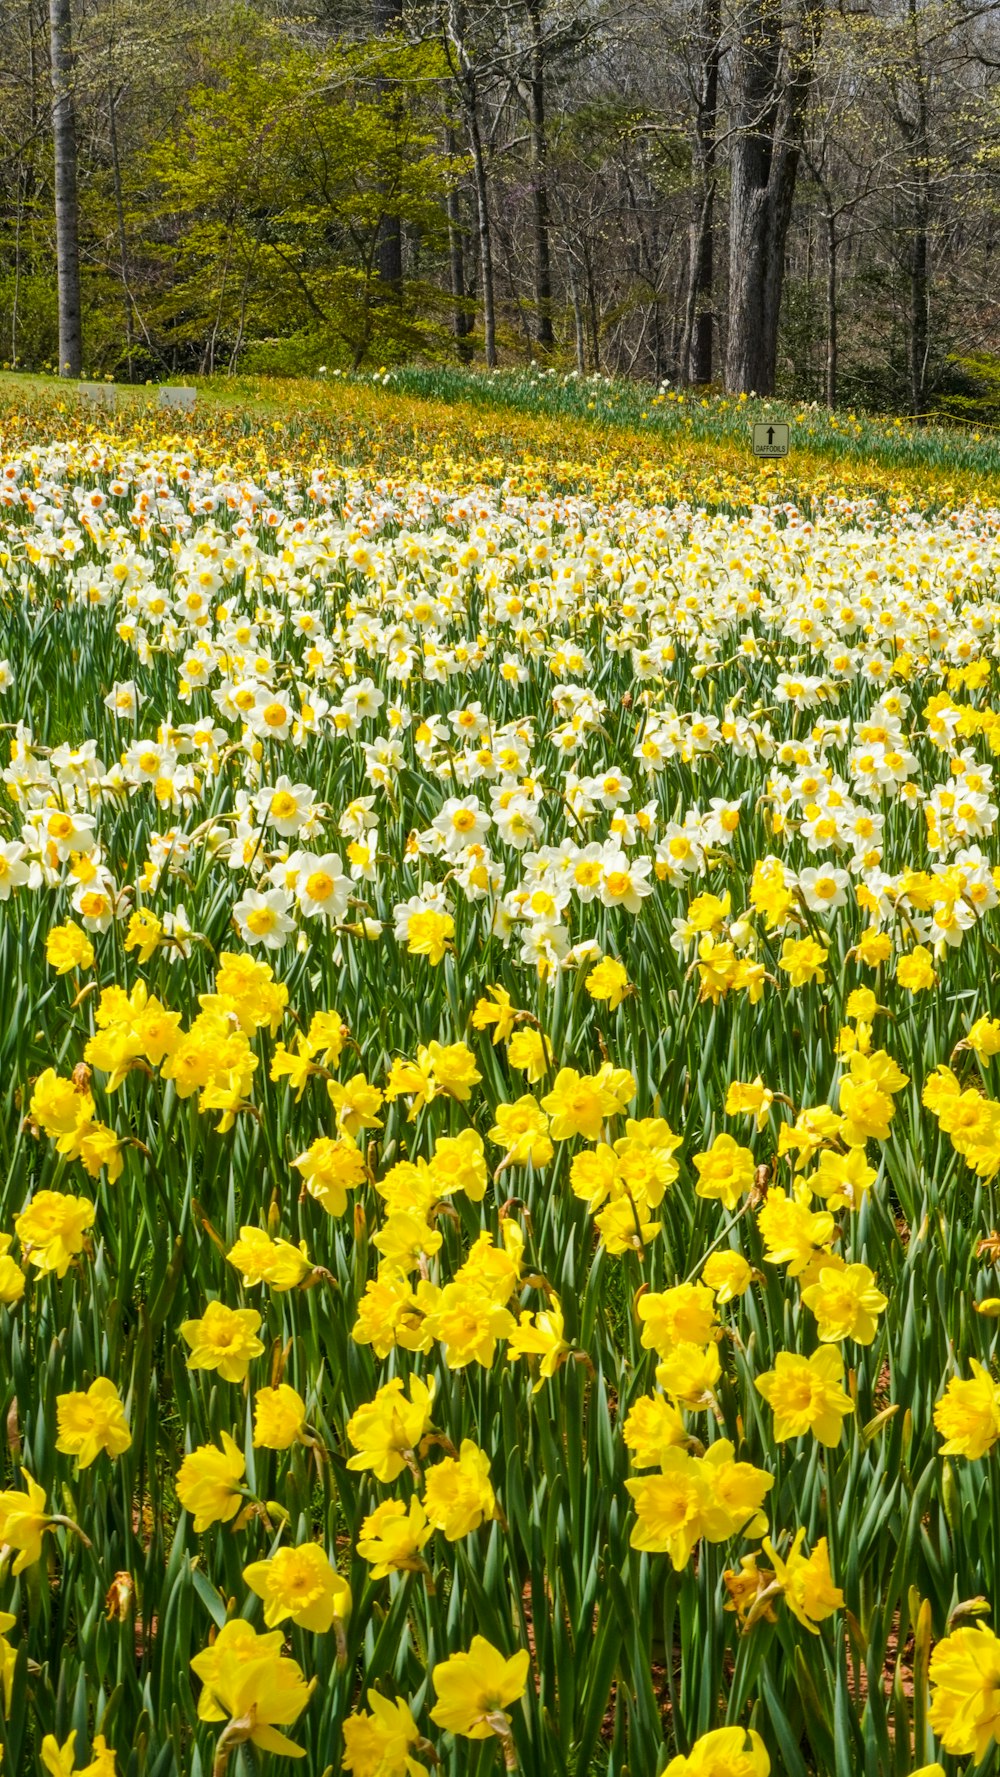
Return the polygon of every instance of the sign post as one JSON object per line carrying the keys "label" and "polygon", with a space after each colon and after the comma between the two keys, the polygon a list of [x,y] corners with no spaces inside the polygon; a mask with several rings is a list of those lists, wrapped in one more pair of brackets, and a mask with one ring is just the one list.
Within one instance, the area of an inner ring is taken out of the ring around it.
{"label": "sign post", "polygon": [[196,405],[197,391],[192,387],[172,385],[161,385],[158,392],[158,403],[161,408],[175,409],[187,413],[193,412]]}
{"label": "sign post", "polygon": [[764,459],[774,459],[786,457],[789,453],[790,429],[789,424],[768,421],[753,424],[753,446],[754,454]]}
{"label": "sign post", "polygon": [[81,382],[78,386],[79,392],[84,401],[91,406],[113,409],[118,406],[118,392],[115,386],[101,383]]}

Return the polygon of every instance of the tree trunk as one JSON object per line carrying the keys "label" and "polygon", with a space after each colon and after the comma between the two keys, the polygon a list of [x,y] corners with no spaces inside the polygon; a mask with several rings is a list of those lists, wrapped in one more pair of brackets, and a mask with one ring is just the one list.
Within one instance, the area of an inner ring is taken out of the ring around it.
{"label": "tree trunk", "polygon": [[688,287],[680,358],[682,380],[695,384],[711,382],[713,367],[714,204],[716,184],[716,139],[719,73],[721,46],[721,0],[701,0],[698,22],[698,35],[701,63],[701,81],[695,116],[694,146],[695,194],[690,234]]}
{"label": "tree trunk", "polygon": [[574,334],[576,365],[579,376],[583,377],[586,373],[586,354],[584,320],[578,289],[574,278],[572,285],[571,297],[574,319]]}
{"label": "tree trunk", "polygon": [[596,374],[601,371],[600,330],[600,321],[596,288],[592,258],[588,247],[585,251],[585,273],[587,308],[590,331],[592,370]]}
{"label": "tree trunk", "polygon": [[529,105],[532,148],[532,197],[535,256],[535,291],[537,339],[543,350],[550,350],[554,344],[550,248],[550,224],[548,182],[548,146],[545,115],[544,56],[542,36],[542,0],[528,0],[531,35]]}
{"label": "tree trunk", "polygon": [[82,367],[82,332],[77,185],[77,152],[73,86],[73,56],[70,0],[49,0],[55,212],[60,376],[79,377]]}
{"label": "tree trunk", "polygon": [[464,40],[464,8],[459,0],[449,0],[445,40],[458,63],[457,83],[464,114],[473,166],[473,177],[476,196],[478,237],[484,332],[484,349],[488,368],[494,369],[497,364],[494,273],[488,183],[479,114],[479,98],[475,71]]}
{"label": "tree trunk", "polygon": [[488,186],[478,113],[477,95],[473,86],[469,110],[467,115],[476,191],[480,268],[484,329],[484,348],[487,367],[493,370],[497,363],[495,305],[495,290]]}
{"label": "tree trunk", "polygon": [[664,352],[663,328],[659,294],[655,292],[650,308],[650,319],[652,334],[653,360],[653,379],[658,387],[666,375]]}
{"label": "tree trunk", "polygon": [[829,209],[825,216],[827,245],[826,311],[827,329],[825,377],[825,399],[829,410],[834,409],[837,401],[838,359],[838,295],[837,282],[838,264],[837,260],[838,244],[835,214]]}
{"label": "tree trunk", "polygon": [[402,230],[399,216],[386,215],[380,222],[377,260],[379,282],[397,296],[401,290],[403,273],[402,250]]}
{"label": "tree trunk", "polygon": [[[469,306],[465,267],[465,235],[460,194],[457,186],[453,185],[448,190],[447,203],[450,282],[453,301],[453,328],[460,360],[467,363],[472,357],[471,336],[473,321]],[[446,146],[449,157],[456,157],[458,150],[454,131],[449,127],[446,134]]]}
{"label": "tree trunk", "polygon": [[715,182],[714,174],[700,192],[690,231],[687,293],[679,359],[680,377],[683,382],[693,384],[708,383],[712,381],[714,314],[712,302],[714,276],[714,234],[713,217]]}
{"label": "tree trunk", "polygon": [[929,259],[928,238],[930,213],[929,144],[926,89],[922,56],[918,36],[918,20],[916,0],[909,0],[909,18],[913,42],[913,68],[916,91],[916,112],[909,132],[914,193],[910,266],[910,332],[908,353],[911,409],[914,418],[923,416],[927,398],[927,368],[929,348]]}
{"label": "tree trunk", "polygon": [[911,299],[909,356],[910,390],[913,418],[923,418],[927,395],[927,367],[929,342],[928,212],[925,169],[919,166],[916,170],[917,185],[910,273]]}
{"label": "tree trunk", "polygon": [[119,253],[119,264],[124,312],[128,377],[131,382],[133,371],[133,356],[135,343],[133,305],[129,281],[127,237],[116,116],[117,97],[112,80],[109,86],[109,138],[112,160],[113,184]]}
{"label": "tree trunk", "polygon": [[734,120],[737,132],[732,151],[731,176],[729,319],[726,379],[728,393],[772,394],[775,386],[778,326],[784,270],[784,258],[812,68],[812,50],[808,38],[808,15],[800,14],[797,48],[789,54],[783,42],[782,0],[753,0],[737,62]]}
{"label": "tree trunk", "polygon": [[[380,219],[376,258],[379,283],[397,297],[401,294],[403,277],[402,227],[399,215],[386,214]],[[384,35],[400,28],[403,20],[403,0],[374,0],[374,21],[377,34]],[[384,95],[389,91],[387,83],[380,81],[380,91]],[[392,202],[392,193],[386,193],[387,199]]]}

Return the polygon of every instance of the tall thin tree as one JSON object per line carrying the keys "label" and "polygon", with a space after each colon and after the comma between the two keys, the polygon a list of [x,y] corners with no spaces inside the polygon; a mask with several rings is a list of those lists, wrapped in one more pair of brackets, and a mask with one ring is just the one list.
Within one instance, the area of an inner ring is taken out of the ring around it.
{"label": "tall thin tree", "polygon": [[792,35],[787,30],[782,0],[749,0],[738,25],[742,37],[736,59],[736,91],[733,109],[734,137],[731,158],[729,316],[725,385],[730,392],[774,393],[778,332],[786,246],[818,32],[818,13],[811,10],[810,0],[801,0]]}
{"label": "tall thin tree", "polygon": [[544,351],[554,346],[550,244],[548,143],[545,110],[545,53],[543,37],[542,0],[527,0],[530,29],[529,115],[532,147],[532,202],[535,245],[535,295],[537,340]]}
{"label": "tall thin tree", "polygon": [[77,179],[77,141],[73,85],[74,59],[72,32],[71,0],[49,0],[53,143],[59,347],[59,374],[66,377],[79,377],[82,367],[82,320]]}
{"label": "tall thin tree", "polygon": [[697,21],[698,83],[695,101],[693,152],[694,183],[689,241],[688,285],[680,361],[682,378],[697,385],[712,381],[714,313],[713,298],[714,270],[714,212],[717,178],[717,120],[721,43],[721,0],[699,0]]}
{"label": "tall thin tree", "polygon": [[[380,222],[377,250],[378,275],[381,283],[396,295],[402,291],[403,271],[403,246],[401,218],[389,209]],[[375,28],[381,36],[401,30],[403,20],[403,0],[375,0],[374,11]],[[386,192],[387,204],[394,202],[394,193]],[[389,85],[385,83],[382,90],[389,95]],[[389,112],[391,117],[393,107],[390,101]]]}
{"label": "tall thin tree", "polygon": [[477,214],[485,357],[488,369],[497,365],[496,325],[492,229],[485,150],[481,125],[479,84],[475,65],[466,42],[466,22],[464,0],[447,0],[443,23],[443,40],[463,112],[471,155]]}

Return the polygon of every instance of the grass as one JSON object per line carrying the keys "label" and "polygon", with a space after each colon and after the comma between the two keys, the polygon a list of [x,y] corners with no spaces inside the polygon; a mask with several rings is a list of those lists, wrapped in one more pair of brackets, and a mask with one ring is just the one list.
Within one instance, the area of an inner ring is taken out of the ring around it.
{"label": "grass", "polygon": [[[139,424],[155,434],[241,440],[264,421],[270,450],[303,461],[323,449],[369,473],[468,473],[491,482],[510,477],[520,486],[626,488],[637,483],[644,497],[694,500],[733,511],[753,497],[790,497],[811,510],[828,495],[905,499],[934,511],[964,498],[994,501],[1000,481],[1000,437],[931,423],[923,426],[790,404],[651,390],[636,384],[517,371],[486,374],[454,370],[405,368],[369,377],[285,381],[257,378],[195,379],[200,404],[196,416],[171,419],[155,410],[155,390],[118,386],[122,418],[87,411],[79,394],[56,379],[7,373],[0,377],[0,406],[11,438],[39,436],[62,414],[99,432]],[[751,426],[767,417],[787,420],[792,430],[792,451],[785,461],[765,462],[752,455]]]}

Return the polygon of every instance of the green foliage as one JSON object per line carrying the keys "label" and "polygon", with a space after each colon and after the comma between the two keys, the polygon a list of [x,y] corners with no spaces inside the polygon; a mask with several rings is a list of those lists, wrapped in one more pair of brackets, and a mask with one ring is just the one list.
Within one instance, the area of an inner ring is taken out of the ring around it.
{"label": "green foliage", "polygon": [[58,356],[58,334],[55,290],[51,275],[38,271],[19,271],[15,269],[0,273],[0,361],[13,367],[17,363],[39,364],[56,361]]}
{"label": "green foliage", "polygon": [[1000,427],[1000,356],[982,353],[968,356],[952,355],[948,361],[956,384],[941,399],[939,405],[949,415],[975,423]]}
{"label": "green foliage", "polygon": [[396,217],[430,257],[442,249],[446,190],[463,165],[441,154],[437,146],[439,59],[435,49],[392,42],[352,47],[327,60],[258,29],[218,54],[205,83],[190,93],[184,114],[172,136],[149,151],[146,172],[155,189],[157,253],[169,276],[155,316],[166,337],[179,349],[202,349],[202,369],[235,368],[247,340],[312,336],[316,346],[305,347],[303,369],[325,358],[357,366],[374,351],[395,361],[434,339],[415,289],[388,287],[378,276],[378,242],[387,219]]}

